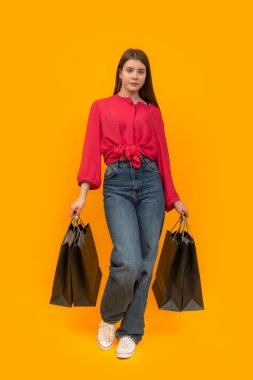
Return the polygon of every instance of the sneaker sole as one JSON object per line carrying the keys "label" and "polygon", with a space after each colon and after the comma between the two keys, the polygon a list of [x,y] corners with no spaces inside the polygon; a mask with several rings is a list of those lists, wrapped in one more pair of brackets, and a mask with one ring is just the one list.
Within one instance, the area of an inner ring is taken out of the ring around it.
{"label": "sneaker sole", "polygon": [[111,345],[106,347],[101,345],[99,341],[98,342],[98,338],[97,341],[99,346],[102,350],[106,350],[110,349],[113,345],[113,341]]}
{"label": "sneaker sole", "polygon": [[116,351],[116,356],[119,358],[128,358],[132,356],[135,352],[135,350],[130,353],[117,353]]}

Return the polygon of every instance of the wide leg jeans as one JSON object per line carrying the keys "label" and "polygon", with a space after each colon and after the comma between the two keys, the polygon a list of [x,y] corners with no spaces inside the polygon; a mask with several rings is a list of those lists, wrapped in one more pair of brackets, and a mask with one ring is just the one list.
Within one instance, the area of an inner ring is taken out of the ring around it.
{"label": "wide leg jeans", "polygon": [[121,324],[115,333],[117,339],[125,335],[130,335],[137,344],[144,334],[144,315],[147,303],[147,299],[154,266],[157,257],[159,241],[164,223],[165,211],[165,202],[160,173],[155,161],[141,155],[142,164],[140,168],[134,168],[131,161],[123,161],[119,160],[108,165],[104,174],[103,193],[104,208],[106,220],[113,246],[110,259],[109,274],[101,301],[100,312],[102,319],[109,323],[115,323],[121,320]]}

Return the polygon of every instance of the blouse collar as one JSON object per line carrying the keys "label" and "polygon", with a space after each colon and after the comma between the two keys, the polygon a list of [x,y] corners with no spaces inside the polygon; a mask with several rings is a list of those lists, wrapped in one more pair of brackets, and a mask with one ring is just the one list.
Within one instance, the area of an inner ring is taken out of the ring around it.
{"label": "blouse collar", "polygon": [[135,104],[130,96],[129,97],[125,97],[121,96],[116,93],[117,94],[113,94],[114,97],[118,99],[129,103],[130,104],[132,104],[136,106],[142,106],[146,107],[150,105],[151,104],[145,104],[141,101],[139,101],[136,103]]}

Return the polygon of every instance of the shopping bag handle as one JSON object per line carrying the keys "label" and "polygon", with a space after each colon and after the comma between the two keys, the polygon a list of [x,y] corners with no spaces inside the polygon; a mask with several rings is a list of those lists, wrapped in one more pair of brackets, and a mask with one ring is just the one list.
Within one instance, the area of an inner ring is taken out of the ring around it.
{"label": "shopping bag handle", "polygon": [[75,243],[76,241],[79,237],[80,235],[82,239],[84,244],[85,244],[85,241],[81,232],[78,222],[78,218],[79,218],[81,222],[85,229],[85,225],[81,219],[80,216],[77,215],[77,217],[75,216],[72,217],[71,222],[74,220],[76,224],[76,226],[78,230],[78,232],[75,237],[73,241]]}
{"label": "shopping bag handle", "polygon": [[[184,224],[182,232],[182,242],[184,238],[185,226],[187,227],[188,232],[189,234],[188,225],[187,219],[188,218],[184,217],[183,216]],[[192,238],[193,236],[191,232]]]}
{"label": "shopping bag handle", "polygon": [[173,237],[173,241],[174,239],[179,232],[181,228],[182,222],[183,221],[184,225],[183,223],[182,237],[182,241],[184,237],[185,226],[187,227],[188,233],[190,230],[190,234],[194,240],[194,237],[192,233],[187,219],[189,219],[185,216],[180,216],[178,220],[175,225],[174,225],[170,231],[171,233],[172,231],[178,222],[180,221],[180,224],[178,229]]}
{"label": "shopping bag handle", "polygon": [[180,229],[183,218],[181,215],[178,220],[172,228],[171,228],[170,232],[172,232],[172,231],[179,221],[180,221],[180,224],[179,229]]}
{"label": "shopping bag handle", "polygon": [[72,218],[72,220],[75,219],[75,221],[79,218],[84,228],[85,226],[85,225],[83,221],[82,220],[79,215],[75,215],[75,214],[76,212],[73,213],[74,215]]}
{"label": "shopping bag handle", "polygon": [[[185,219],[185,223],[187,227],[189,233],[190,230],[190,234],[194,240],[194,238],[193,234],[190,228],[190,226],[188,222],[188,218],[186,216]],[[188,228],[189,226],[189,230]]]}
{"label": "shopping bag handle", "polygon": [[171,233],[176,224],[180,221],[180,224],[175,234],[176,235],[174,235],[172,240],[173,240],[177,237],[176,236],[179,232],[181,228],[181,224],[182,224],[183,219],[180,215],[180,217],[176,223],[171,230]]}

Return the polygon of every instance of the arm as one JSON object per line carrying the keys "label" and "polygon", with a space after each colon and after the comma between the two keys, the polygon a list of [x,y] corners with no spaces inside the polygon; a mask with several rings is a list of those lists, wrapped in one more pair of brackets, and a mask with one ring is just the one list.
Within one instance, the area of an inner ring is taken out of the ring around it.
{"label": "arm", "polygon": [[100,137],[100,119],[97,101],[94,101],[91,106],[88,118],[87,126],[83,148],[81,160],[77,177],[77,181],[79,186],[81,187],[80,193],[85,197],[89,189],[94,190],[99,188],[101,184],[101,160]]}
{"label": "arm", "polygon": [[174,203],[180,199],[178,194],[175,189],[173,182],[171,171],[170,160],[164,127],[164,123],[160,109],[158,109],[158,117],[154,126],[156,130],[157,140],[158,144],[157,145],[157,165],[159,169],[161,177],[164,190],[165,202],[165,208],[167,212],[171,211],[175,207]]}
{"label": "arm", "polygon": [[90,182],[86,181],[82,181],[81,186],[80,193],[77,199],[71,204],[70,211],[70,215],[72,219],[74,216],[75,213],[77,217],[78,216],[79,216],[81,211],[83,208],[85,204],[88,191],[90,186]]}
{"label": "arm", "polygon": [[90,188],[90,182],[88,181],[83,181],[80,186],[80,195],[79,193],[80,198],[85,200],[87,196],[87,194]]}

